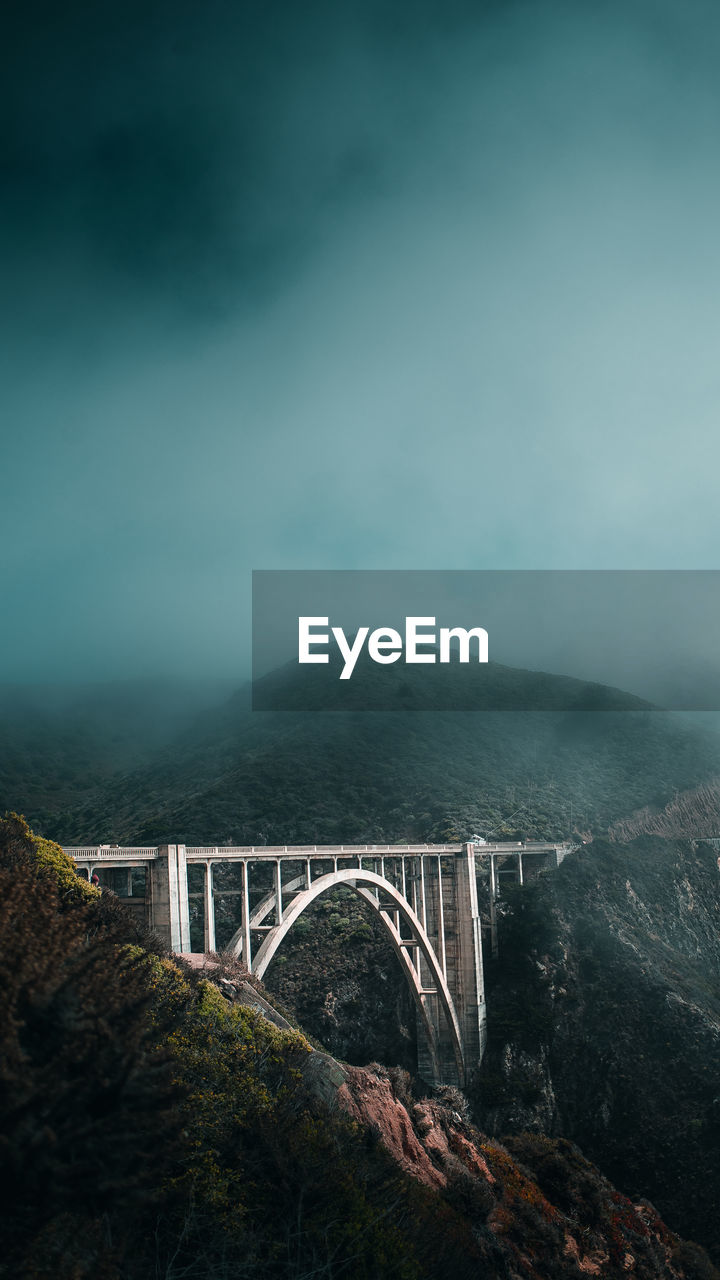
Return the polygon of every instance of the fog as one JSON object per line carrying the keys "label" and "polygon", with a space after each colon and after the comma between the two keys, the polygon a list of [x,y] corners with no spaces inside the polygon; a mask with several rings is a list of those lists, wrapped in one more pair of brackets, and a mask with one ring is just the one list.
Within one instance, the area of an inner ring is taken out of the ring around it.
{"label": "fog", "polygon": [[250,656],[250,575],[252,568],[714,568],[717,531],[720,174],[718,170],[720,13],[703,3],[444,4],[172,5],[153,0],[145,6],[30,6],[15,16],[7,46],[8,156],[3,214],[3,495],[0,536],[3,597],[11,624],[2,629],[0,680],[27,681],[245,675]]}

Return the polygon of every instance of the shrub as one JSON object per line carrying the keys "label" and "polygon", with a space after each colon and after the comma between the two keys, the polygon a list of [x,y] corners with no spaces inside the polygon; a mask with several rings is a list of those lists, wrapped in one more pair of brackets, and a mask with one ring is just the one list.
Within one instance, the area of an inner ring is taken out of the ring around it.
{"label": "shrub", "polygon": [[[157,1049],[157,1027],[151,1027],[146,1015],[150,998],[143,967],[134,956],[94,929],[89,903],[68,911],[63,888],[46,875],[24,877],[0,868],[0,932],[4,939],[0,968],[0,1197],[4,1218],[2,1232],[4,1247],[21,1271],[28,1243],[37,1267],[66,1234],[81,1231],[86,1251],[94,1231],[84,1231],[87,1221],[98,1223],[119,1205],[142,1201],[153,1193],[178,1132],[167,1053]],[[78,1275],[101,1274],[100,1259],[90,1248],[87,1271],[80,1269]]]}

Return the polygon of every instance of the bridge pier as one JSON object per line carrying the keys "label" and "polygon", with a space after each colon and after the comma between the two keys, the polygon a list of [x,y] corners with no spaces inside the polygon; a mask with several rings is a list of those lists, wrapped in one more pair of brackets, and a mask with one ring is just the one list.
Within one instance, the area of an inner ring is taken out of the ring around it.
{"label": "bridge pier", "polygon": [[163,937],[171,949],[179,953],[191,952],[190,936],[186,849],[184,845],[166,845],[158,847],[157,856],[149,865],[149,905],[148,922],[150,927]]}
{"label": "bridge pier", "polygon": [[457,948],[455,958],[455,970],[450,988],[454,991],[465,1045],[466,1074],[471,1074],[479,1064],[483,1055],[486,1041],[486,1014],[480,913],[478,901],[474,848],[473,844],[464,844],[462,852],[455,857],[455,888],[457,904]]}
{"label": "bridge pier", "polygon": [[453,857],[437,860],[437,867],[421,877],[426,899],[425,915],[431,936],[438,938],[438,950],[459,1022],[463,1048],[464,1063],[463,1078],[459,1078],[451,1038],[435,992],[423,994],[423,1002],[436,1032],[439,1048],[441,1080],[436,1079],[430,1049],[422,1025],[422,1020],[418,1018],[418,1074],[430,1083],[453,1083],[465,1088],[482,1058],[486,1041],[486,1010],[480,917],[475,870],[474,847],[466,843]]}
{"label": "bridge pier", "polygon": [[208,860],[205,864],[204,889],[204,949],[206,953],[216,952],[215,919],[215,914],[213,888],[213,870],[212,863]]}

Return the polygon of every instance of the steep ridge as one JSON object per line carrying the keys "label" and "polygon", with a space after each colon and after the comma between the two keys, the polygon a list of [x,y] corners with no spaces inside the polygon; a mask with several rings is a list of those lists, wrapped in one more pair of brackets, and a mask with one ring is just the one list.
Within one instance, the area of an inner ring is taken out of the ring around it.
{"label": "steep ridge", "polygon": [[611,838],[626,841],[639,835],[650,834],[673,838],[717,838],[720,833],[720,779],[713,778],[699,786],[676,794],[661,810],[647,806],[612,825],[609,831]]}
{"label": "steep ridge", "polygon": [[353,1068],[339,1092],[340,1105],[363,1126],[371,1126],[400,1167],[429,1186],[448,1192],[452,1203],[462,1203],[476,1230],[498,1245],[495,1275],[505,1270],[515,1276],[532,1277],[544,1275],[640,1276],[686,1274],[696,1265],[707,1265],[696,1247],[678,1244],[648,1200],[634,1202],[619,1193],[570,1142],[529,1134],[501,1141],[490,1139],[465,1120],[453,1106],[454,1099],[400,1100],[397,1084],[386,1072]]}
{"label": "steep ridge", "polygon": [[720,1250],[717,1207],[720,1166],[720,877],[716,850],[706,843],[676,842],[646,836],[626,845],[599,840],[568,858],[558,872],[522,890],[506,893],[505,916],[500,922],[500,959],[489,981],[489,1045],[473,1101],[479,1121],[493,1132],[542,1131],[572,1139],[630,1196],[643,1189],[674,1228],[699,1240],[717,1255]]}

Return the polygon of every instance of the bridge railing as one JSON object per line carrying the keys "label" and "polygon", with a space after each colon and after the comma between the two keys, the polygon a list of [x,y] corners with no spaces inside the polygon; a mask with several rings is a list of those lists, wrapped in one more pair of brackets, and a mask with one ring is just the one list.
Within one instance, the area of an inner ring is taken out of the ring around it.
{"label": "bridge railing", "polygon": [[245,857],[253,859],[273,858],[283,854],[292,858],[315,855],[321,858],[367,856],[377,855],[389,857],[405,855],[451,853],[459,853],[463,846],[459,844],[410,844],[400,845],[380,844],[353,845],[213,846],[186,846],[186,855],[190,860],[211,857]]}
{"label": "bridge railing", "polygon": [[[452,843],[438,844],[417,843],[413,844],[376,844],[224,846],[185,846],[185,852],[189,860],[248,858],[254,860],[273,859],[280,855],[291,857],[317,857],[321,858],[369,856],[376,855],[387,857],[452,854],[460,853],[464,845]],[[64,851],[76,860],[114,861],[133,860],[150,861],[160,857],[160,848],[156,846],[126,846],[94,845],[90,846],[64,846]],[[576,846],[568,842],[529,842],[491,842],[473,845],[474,856],[481,858],[494,854],[522,853],[534,855],[554,850],[564,855]]]}
{"label": "bridge railing", "polygon": [[98,862],[110,861],[145,860],[153,860],[159,857],[159,848],[146,846],[134,847],[100,846],[63,846],[64,852],[76,860],[90,860]]}

